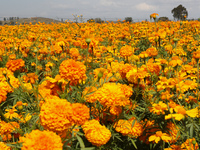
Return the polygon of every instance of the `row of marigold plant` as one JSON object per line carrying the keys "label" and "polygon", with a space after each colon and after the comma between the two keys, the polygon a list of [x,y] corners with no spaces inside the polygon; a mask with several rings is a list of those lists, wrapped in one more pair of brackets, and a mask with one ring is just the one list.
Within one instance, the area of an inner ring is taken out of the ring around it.
{"label": "row of marigold plant", "polygon": [[183,149],[188,150],[199,150],[200,137],[199,84],[199,67],[200,49],[199,45],[200,25],[199,21],[159,22],[145,22],[135,23],[122,22],[114,23],[110,22],[101,24],[95,23],[73,23],[69,22],[49,25],[42,23],[10,26],[6,25],[0,27],[0,114],[1,118],[0,127],[0,149],[15,150],[19,149],[26,150],[42,150],[47,149],[51,150],[74,149],[88,150],[93,149],[122,150],[126,149],[173,150]]}

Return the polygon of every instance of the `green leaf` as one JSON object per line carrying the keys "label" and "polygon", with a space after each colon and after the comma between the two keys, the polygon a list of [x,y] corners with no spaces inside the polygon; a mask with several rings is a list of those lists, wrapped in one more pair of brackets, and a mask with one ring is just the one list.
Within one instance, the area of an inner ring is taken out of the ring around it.
{"label": "green leaf", "polygon": [[95,147],[89,147],[87,148],[81,148],[81,150],[95,150]]}
{"label": "green leaf", "polygon": [[132,139],[130,139],[134,147],[137,149],[137,147],[134,140]]}
{"label": "green leaf", "polygon": [[190,137],[193,138],[194,125],[192,124],[191,123],[190,130]]}
{"label": "green leaf", "polygon": [[83,141],[81,137],[77,135],[76,135],[78,142],[79,140],[80,146],[81,148],[85,148],[84,142]]}

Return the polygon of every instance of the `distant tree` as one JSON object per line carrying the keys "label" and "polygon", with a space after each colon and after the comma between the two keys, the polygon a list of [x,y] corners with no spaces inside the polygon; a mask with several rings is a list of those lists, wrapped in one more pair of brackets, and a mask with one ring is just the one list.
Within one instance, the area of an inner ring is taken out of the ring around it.
{"label": "distant tree", "polygon": [[95,22],[98,23],[102,23],[103,22],[101,18],[95,18]]}
{"label": "distant tree", "polygon": [[3,23],[3,21],[0,21],[0,25],[4,24]]}
{"label": "distant tree", "polygon": [[169,21],[169,18],[167,17],[160,17],[159,16],[158,21]]}
{"label": "distant tree", "polygon": [[6,18],[4,16],[4,21],[6,21]]}
{"label": "distant tree", "polygon": [[133,21],[132,17],[126,17],[125,20],[127,22],[132,22]]}
{"label": "distant tree", "polygon": [[186,8],[181,5],[180,5],[171,10],[171,12],[173,15],[174,19],[180,20],[184,20],[186,17],[187,19],[188,13],[186,9]]}

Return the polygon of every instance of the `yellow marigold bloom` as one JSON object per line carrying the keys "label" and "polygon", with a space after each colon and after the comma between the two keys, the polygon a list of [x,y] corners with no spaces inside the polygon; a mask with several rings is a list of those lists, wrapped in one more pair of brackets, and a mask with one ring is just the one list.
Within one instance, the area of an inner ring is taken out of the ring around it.
{"label": "yellow marigold bloom", "polygon": [[0,149],[5,150],[10,150],[12,149],[3,142],[0,142]]}
{"label": "yellow marigold bloom", "polygon": [[179,84],[176,84],[177,91],[181,91],[183,93],[189,90],[193,90],[196,89],[197,85],[196,81],[194,80],[186,80],[184,81],[180,81]]}
{"label": "yellow marigold bloom", "polygon": [[91,142],[93,145],[98,146],[104,145],[110,140],[111,134],[110,130],[108,130],[105,126],[101,125],[98,121],[93,119],[93,120],[86,121],[82,126],[82,128],[85,134],[85,136],[89,142]]}
{"label": "yellow marigold bloom", "polygon": [[16,72],[15,71],[20,69],[25,66],[25,61],[21,59],[17,59],[15,60],[11,60],[6,63],[6,65],[7,69],[11,70],[12,72]]}
{"label": "yellow marigold bloom", "polygon": [[180,66],[181,66],[183,62],[182,63],[182,59],[181,61],[178,56],[174,56],[173,58],[172,56],[172,59],[169,63],[169,65],[173,67]]}
{"label": "yellow marigold bloom", "polygon": [[55,133],[51,131],[47,131],[33,130],[31,133],[27,134],[26,133],[24,137],[20,137],[19,143],[21,141],[23,146],[22,146],[21,150],[53,150],[62,150],[63,145],[61,140],[60,136],[59,136]]}
{"label": "yellow marigold bloom", "polygon": [[10,81],[9,81],[12,87],[14,88],[18,88],[20,85],[19,79],[14,77],[13,75],[13,77],[9,77]]}
{"label": "yellow marigold bloom", "polygon": [[61,63],[59,68],[59,72],[62,78],[66,79],[66,80],[70,81],[71,84],[77,84],[86,79],[86,67],[82,62],[76,61],[72,59],[68,59],[70,60],[65,60]]}
{"label": "yellow marigold bloom", "polygon": [[72,112],[72,108],[70,103],[66,100],[64,99],[60,99],[59,97],[53,96],[55,97],[50,97],[44,100],[47,101],[41,106],[40,115],[41,124],[45,127],[44,128],[58,133],[66,131],[72,124],[70,121],[70,117]]}
{"label": "yellow marigold bloom", "polygon": [[132,83],[137,84],[138,84],[138,79],[141,79],[139,81],[141,82],[143,79],[149,76],[149,74],[146,68],[142,67],[137,69],[136,67],[133,67],[126,75],[127,80]]}
{"label": "yellow marigold bloom", "polygon": [[25,123],[31,119],[32,117],[33,116],[29,113],[27,114],[25,115],[27,116],[21,116],[20,118],[20,122]]}
{"label": "yellow marigold bloom", "polygon": [[168,142],[172,139],[171,138],[168,134],[164,133],[161,132],[163,131],[157,131],[156,134],[150,136],[149,138],[149,142],[153,142],[152,141],[156,143],[157,143],[161,140],[166,141],[164,142]]}
{"label": "yellow marigold bloom", "polygon": [[179,121],[185,117],[188,116],[192,118],[198,117],[198,107],[194,108],[195,109],[187,110],[187,112],[183,106],[179,106],[179,105],[174,108],[174,109],[176,113],[172,114],[169,114],[165,116],[166,121],[168,119],[174,118],[174,119]]}
{"label": "yellow marigold bloom", "polygon": [[122,57],[126,57],[131,56],[134,52],[134,48],[130,46],[126,45],[124,46],[120,49],[120,54]]}
{"label": "yellow marigold bloom", "polygon": [[167,105],[161,101],[160,100],[158,104],[154,103],[153,102],[152,107],[149,108],[150,112],[154,112],[153,113],[158,115],[163,114],[165,114],[165,110],[168,110]]}
{"label": "yellow marigold bloom", "polygon": [[193,139],[188,139],[183,143],[181,145],[181,150],[198,150],[199,148],[198,143],[197,143],[195,138],[191,138]]}
{"label": "yellow marigold bloom", "polygon": [[18,118],[20,118],[19,114],[15,112],[18,111],[14,108],[15,109],[5,109],[6,112],[8,112],[4,114],[5,117],[9,119]]}
{"label": "yellow marigold bloom", "polygon": [[75,124],[80,125],[84,124],[85,122],[85,121],[89,120],[90,116],[90,112],[89,108],[85,105],[80,103],[73,103],[72,106],[72,113],[70,121]]}
{"label": "yellow marigold bloom", "polygon": [[141,123],[139,123],[134,117],[128,120],[125,120],[121,119],[117,122],[116,122],[114,126],[116,131],[121,133],[122,135],[126,136],[126,135],[131,137],[135,137],[136,138],[142,135],[143,131],[143,127]]}
{"label": "yellow marigold bloom", "polygon": [[88,102],[95,102],[97,99],[102,105],[107,106],[125,106],[130,104],[130,102],[129,98],[131,95],[133,91],[131,87],[118,83],[119,84],[113,83],[104,83],[102,87],[97,90],[97,91],[90,95],[89,96],[87,99]]}

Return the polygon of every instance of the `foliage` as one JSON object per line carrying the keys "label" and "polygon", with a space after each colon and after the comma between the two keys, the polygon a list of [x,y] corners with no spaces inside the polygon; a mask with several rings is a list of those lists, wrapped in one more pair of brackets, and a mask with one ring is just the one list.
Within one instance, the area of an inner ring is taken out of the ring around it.
{"label": "foliage", "polygon": [[158,21],[169,21],[169,18],[167,17],[160,17],[159,16]]}
{"label": "foliage", "polygon": [[181,5],[180,5],[176,7],[171,10],[171,12],[173,15],[174,19],[181,20],[185,20],[183,19],[187,18],[188,14],[188,12],[185,7],[184,7]]}
{"label": "foliage", "polygon": [[126,22],[130,22],[130,24],[133,20],[132,17],[126,17],[125,20]]}

